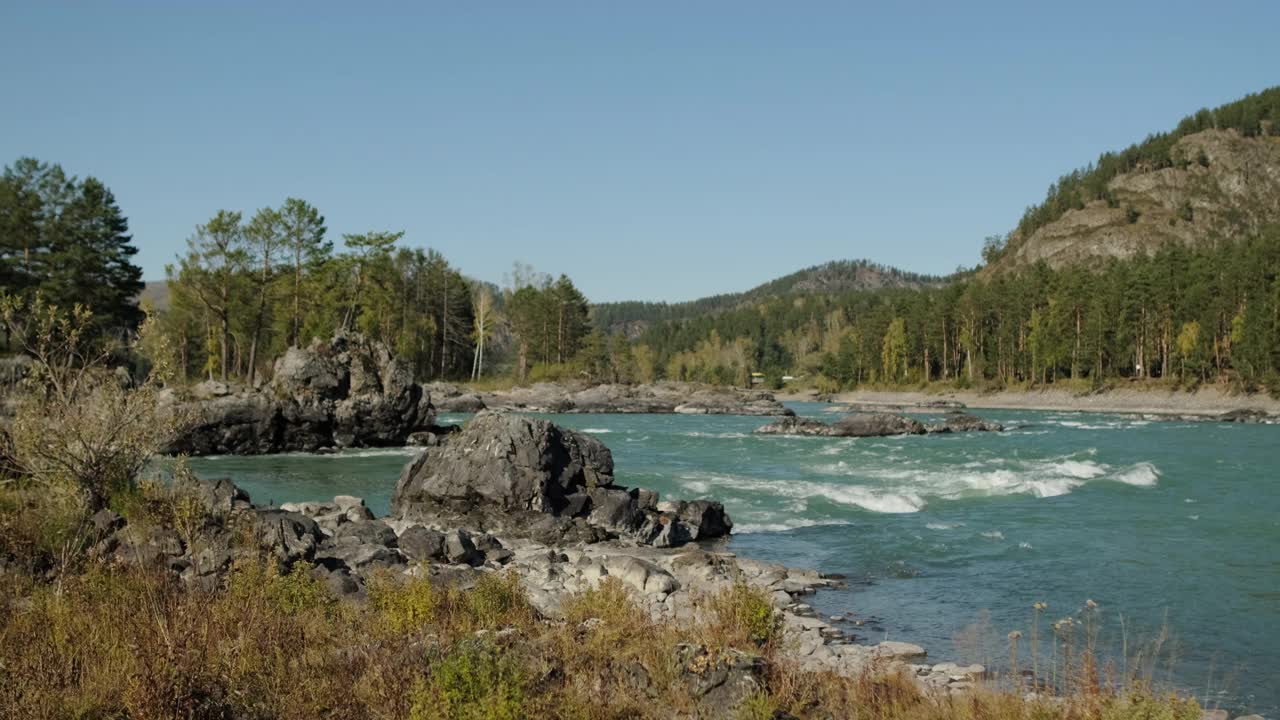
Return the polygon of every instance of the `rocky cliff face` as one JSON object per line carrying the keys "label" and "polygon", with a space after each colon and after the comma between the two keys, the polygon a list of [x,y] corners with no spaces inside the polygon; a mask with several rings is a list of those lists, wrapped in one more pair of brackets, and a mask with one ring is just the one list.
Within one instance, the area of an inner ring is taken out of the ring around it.
{"label": "rocky cliff face", "polygon": [[1173,157],[1181,161],[1175,167],[1144,171],[1138,170],[1117,176],[1108,185],[1116,201],[1113,208],[1103,201],[1092,202],[1082,209],[1072,210],[1026,237],[1011,237],[1009,249],[989,270],[999,272],[1025,267],[1043,260],[1055,268],[1071,264],[1100,262],[1109,258],[1126,258],[1152,252],[1170,241],[1192,246],[1250,235],[1266,225],[1280,221],[1280,137],[1244,137],[1232,130],[1209,130],[1181,138],[1174,146]]}
{"label": "rocky cliff face", "polygon": [[314,451],[322,448],[403,445],[411,433],[431,425],[435,417],[429,394],[413,380],[412,373],[381,344],[357,335],[340,334],[327,341],[315,341],[307,348],[291,348],[276,361],[271,384],[257,388],[210,381],[193,387],[185,397],[169,391],[165,400],[181,407],[194,419],[190,429],[172,442],[167,452],[195,455],[224,453],[253,454],[292,451]]}

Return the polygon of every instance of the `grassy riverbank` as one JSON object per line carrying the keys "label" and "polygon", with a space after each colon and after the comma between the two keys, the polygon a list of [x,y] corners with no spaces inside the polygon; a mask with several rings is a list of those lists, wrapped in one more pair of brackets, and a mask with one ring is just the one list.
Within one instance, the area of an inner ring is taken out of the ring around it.
{"label": "grassy riverbank", "polygon": [[1115,691],[1084,680],[1088,665],[1081,658],[1078,677],[1066,680],[1066,695],[1028,698],[992,685],[957,694],[925,692],[898,666],[876,667],[855,678],[796,670],[781,657],[767,600],[744,587],[706,599],[703,623],[657,622],[635,604],[617,580],[570,599],[564,620],[545,620],[530,608],[513,576],[493,574],[466,592],[423,579],[387,580],[372,587],[366,603],[335,601],[301,564],[286,576],[261,563],[244,563],[233,573],[225,590],[204,592],[182,587],[164,575],[133,568],[97,568],[47,584],[6,578],[0,605],[0,718],[112,717],[129,718],[646,718],[691,717],[759,719],[801,717],[941,720],[945,718],[1198,719],[1201,712],[1195,702],[1136,689]]}

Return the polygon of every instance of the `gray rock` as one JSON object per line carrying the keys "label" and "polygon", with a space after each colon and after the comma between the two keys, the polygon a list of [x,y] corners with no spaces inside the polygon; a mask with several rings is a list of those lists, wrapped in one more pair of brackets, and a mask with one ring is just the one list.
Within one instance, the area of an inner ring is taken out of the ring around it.
{"label": "gray rock", "polygon": [[733,524],[720,502],[706,500],[680,501],[676,507],[675,513],[681,521],[687,525],[691,532],[693,539],[702,540],[724,537],[730,534]]}
{"label": "gray rock", "polygon": [[188,563],[184,562],[180,568],[174,568],[173,563],[184,555],[186,548],[177,533],[172,528],[153,526],[125,526],[116,532],[113,538],[111,556],[116,562],[147,567],[167,566],[176,569],[185,569]]}
{"label": "gray rock", "polygon": [[292,347],[276,360],[271,384],[264,388],[202,384],[185,401],[168,392],[165,401],[185,406],[196,419],[192,428],[170,442],[167,452],[200,455],[220,453],[255,454],[288,451],[314,451],[330,447],[402,445],[411,432],[432,425],[435,413],[426,393],[414,382],[410,372],[384,345],[355,334],[338,334],[328,341],[315,341],[307,348]]}
{"label": "gray rock", "polygon": [[983,419],[972,414],[961,412],[953,412],[947,414],[942,423],[928,426],[926,430],[930,433],[986,432],[1000,432],[1004,429],[1001,424]]}
{"label": "gray rock", "polygon": [[228,514],[236,510],[247,510],[250,506],[249,495],[229,479],[218,479],[204,480],[188,473],[176,477],[172,485],[175,490],[196,500],[211,513],[220,514]]}
{"label": "gray rock", "polygon": [[1220,422],[1241,423],[1253,424],[1270,423],[1276,422],[1278,418],[1272,416],[1265,411],[1255,408],[1244,408],[1226,412],[1216,416]]}
{"label": "gray rock", "polygon": [[333,537],[332,543],[336,545],[354,545],[373,544],[388,547],[397,547],[397,537],[393,529],[384,522],[377,520],[363,519],[355,522],[349,522],[339,525]]}
{"label": "gray rock", "polygon": [[315,521],[299,513],[267,509],[269,510],[255,510],[250,513],[252,531],[262,547],[272,553],[285,568],[290,567],[295,562],[301,560],[310,561],[314,559],[316,549],[323,536]]}
{"label": "gray rock", "polygon": [[830,425],[817,420],[805,418],[788,418],[758,428],[755,432],[762,434],[837,437],[879,437],[912,434],[923,434],[928,430],[923,423],[908,417],[888,413],[877,412],[851,414]]}
{"label": "gray rock", "polygon": [[922,434],[926,431],[923,424],[914,419],[889,413],[861,413],[847,416],[833,424],[831,435],[839,437],[878,437],[909,434]]}
{"label": "gray rock", "polygon": [[397,520],[532,538],[544,543],[595,542],[613,533],[663,547],[727,535],[733,525],[719,503],[708,501],[672,504],[670,512],[662,512],[655,493],[613,486],[613,461],[609,449],[593,437],[559,427],[547,421],[523,416],[487,411],[481,413],[447,445],[428,449],[405,467],[392,499],[392,514]]}
{"label": "gray rock", "polygon": [[604,566],[610,576],[614,576],[626,584],[643,593],[654,594],[671,592],[678,585],[672,576],[652,562],[629,555],[616,555],[605,558]]}
{"label": "gray rock", "polygon": [[882,658],[907,662],[922,659],[928,654],[920,646],[909,643],[893,641],[885,641],[876,645],[873,649],[876,655]]}
{"label": "gray rock", "polygon": [[398,539],[398,546],[401,552],[412,560],[423,562],[430,560],[445,560],[444,541],[444,533],[421,526],[412,526],[403,531]]}
{"label": "gray rock", "polygon": [[444,534],[443,552],[446,560],[451,563],[456,564],[479,565],[484,562],[484,555],[475,546],[469,533],[464,530],[454,530]]}
{"label": "gray rock", "polygon": [[620,488],[598,487],[588,491],[591,502],[591,509],[588,519],[595,524],[620,531],[629,532],[636,530],[644,522],[644,514],[633,495],[627,491]]}
{"label": "gray rock", "polygon": [[361,572],[376,567],[386,567],[404,564],[402,556],[395,550],[379,544],[333,544],[322,547],[315,552],[314,557],[316,564],[333,571],[346,569],[350,572]]}
{"label": "gray rock", "polygon": [[823,422],[809,418],[793,417],[788,417],[758,428],[755,432],[759,434],[812,436],[825,436],[830,434],[830,426]]}
{"label": "gray rock", "polygon": [[408,519],[421,511],[450,511],[468,516],[477,512],[498,518],[512,511],[555,513],[564,508],[571,493],[613,484],[612,455],[604,445],[590,436],[563,429],[544,420],[506,414],[486,412],[478,414],[465,430],[443,447],[431,448],[406,466],[392,499],[392,515]]}

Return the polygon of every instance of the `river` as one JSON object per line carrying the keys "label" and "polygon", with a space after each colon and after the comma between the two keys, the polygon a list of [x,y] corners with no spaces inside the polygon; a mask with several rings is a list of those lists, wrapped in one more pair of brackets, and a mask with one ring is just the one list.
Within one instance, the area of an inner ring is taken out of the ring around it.
{"label": "river", "polygon": [[[1280,715],[1280,427],[1149,421],[1113,415],[1019,411],[981,411],[981,416],[1005,423],[1007,432],[866,439],[796,438],[751,435],[767,419],[729,416],[563,415],[552,420],[596,436],[613,450],[619,484],[657,489],[665,498],[718,498],[736,523],[729,549],[744,555],[848,576],[848,589],[820,592],[811,602],[825,616],[850,614],[856,633],[872,641],[892,639],[920,643],[937,659],[1001,664],[1010,631],[1021,630],[1025,659],[1035,603],[1045,602],[1038,633],[1047,654],[1050,623],[1067,616],[1077,618],[1089,599],[1097,605],[1099,643],[1119,672],[1147,666],[1157,644],[1160,660],[1145,672],[1194,694],[1204,705]],[[260,504],[359,494],[379,514],[385,513],[400,470],[414,450],[378,449],[319,455],[195,458],[190,463],[202,477],[232,477]],[[825,405],[791,404],[800,415],[833,419]],[[444,416],[442,422],[461,422],[466,416]]]}

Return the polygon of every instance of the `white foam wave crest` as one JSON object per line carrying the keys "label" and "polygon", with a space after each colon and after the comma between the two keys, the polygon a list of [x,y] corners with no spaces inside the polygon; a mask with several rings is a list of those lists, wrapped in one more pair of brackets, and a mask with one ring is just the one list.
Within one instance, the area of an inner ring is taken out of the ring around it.
{"label": "white foam wave crest", "polygon": [[852,525],[851,521],[837,520],[825,520],[798,518],[794,518],[776,522],[746,522],[735,524],[733,530],[734,534],[766,533],[775,532],[784,532],[795,529],[813,527],[831,527]]}
{"label": "white foam wave crest", "polygon": [[691,492],[699,494],[706,494],[710,492],[710,486],[708,482],[697,480],[685,480],[681,482],[683,487]]}
{"label": "white foam wave crest", "polygon": [[1160,474],[1153,464],[1146,462],[1141,462],[1116,475],[1115,479],[1119,482],[1140,487],[1148,487],[1156,485]]}
{"label": "white foam wave crest", "polygon": [[750,437],[750,434],[739,432],[713,432],[692,431],[683,433],[685,437],[719,439],[738,439]]}
{"label": "white foam wave crest", "polygon": [[[354,450],[345,450],[335,453],[320,455],[315,457],[326,457],[342,459],[351,458],[378,457],[388,457],[397,456],[402,457],[415,456],[423,452],[425,448],[411,447],[398,447],[394,448],[373,448]],[[302,455],[313,456],[304,453]]]}
{"label": "white foam wave crest", "polygon": [[933,523],[927,523],[925,527],[928,529],[938,531],[944,531],[954,529],[963,525],[965,523],[942,523],[937,522]]}
{"label": "white foam wave crest", "polygon": [[761,492],[798,500],[810,500],[814,498],[822,498],[838,504],[854,506],[876,513],[910,513],[918,511],[925,506],[925,502],[919,495],[909,492],[882,492],[858,486],[812,481],[785,481],[765,480],[753,478],[715,475],[696,480],[687,479],[681,482],[686,488],[697,491],[710,490],[712,486],[750,492]]}
{"label": "white foam wave crest", "polygon": [[581,432],[596,434],[603,434],[612,433],[613,430],[605,428],[582,428]]}
{"label": "white foam wave crest", "polygon": [[[1040,498],[1063,496],[1088,483],[1111,481],[1138,487],[1150,487],[1157,484],[1160,476],[1158,469],[1147,461],[1118,469],[1092,459],[1080,459],[1084,453],[1038,461],[1014,461],[995,459],[976,467],[971,463],[952,467],[923,470],[895,463],[895,467],[860,467],[856,461],[822,464],[808,468],[822,475],[836,476],[832,481],[764,479],[743,476],[694,474],[682,477],[680,483],[687,491],[699,495],[712,495],[726,490],[765,495],[792,501],[782,507],[808,508],[803,502],[819,499],[876,513],[912,513],[920,511],[933,499],[952,500],[967,498],[1024,495]],[[944,530],[954,527],[943,523],[929,523],[926,527],[932,530]]]}

